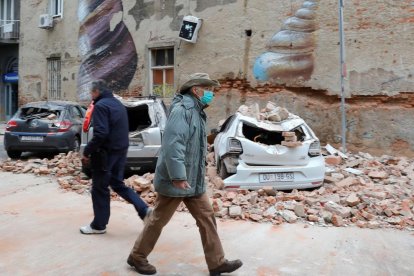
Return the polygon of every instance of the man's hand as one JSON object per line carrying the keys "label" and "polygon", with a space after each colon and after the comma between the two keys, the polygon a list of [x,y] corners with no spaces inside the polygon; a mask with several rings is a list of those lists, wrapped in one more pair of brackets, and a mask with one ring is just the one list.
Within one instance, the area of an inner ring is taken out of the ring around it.
{"label": "man's hand", "polygon": [[185,180],[174,180],[173,183],[174,186],[179,189],[190,189],[191,187],[187,181]]}
{"label": "man's hand", "polygon": [[86,164],[85,165],[89,164],[90,158],[86,156],[82,156],[81,160],[82,164]]}

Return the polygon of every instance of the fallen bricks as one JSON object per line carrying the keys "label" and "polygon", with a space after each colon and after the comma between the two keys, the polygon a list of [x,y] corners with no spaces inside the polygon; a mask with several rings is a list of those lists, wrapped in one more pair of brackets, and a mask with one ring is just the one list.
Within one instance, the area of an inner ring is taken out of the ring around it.
{"label": "fallen bricks", "polygon": [[[270,223],[274,224],[304,222],[312,225],[341,227],[354,225],[363,228],[392,228],[408,230],[414,230],[414,161],[404,157],[396,157],[390,156],[374,157],[366,153],[348,154],[346,158],[332,158],[328,155],[327,159],[336,161],[327,163],[327,170],[324,185],[318,189],[301,191],[295,190],[288,192],[276,191],[270,187],[264,187],[258,190],[250,191],[241,189],[232,191],[222,190],[222,180],[217,176],[214,164],[214,158],[210,157],[215,153],[210,153],[208,158],[209,162],[206,175],[211,201],[216,216],[222,219],[248,220],[260,223]],[[36,175],[48,175],[56,177],[61,188],[68,191],[72,191],[82,194],[89,193],[92,182],[81,173],[81,162],[78,154],[71,152],[67,154],[60,154],[51,159],[8,160],[0,164],[0,170],[16,173],[32,173]],[[135,175],[125,180],[126,184],[136,190],[148,204],[153,205],[156,195],[152,183],[154,175],[148,173],[142,176]],[[123,200],[112,191],[111,196],[113,200]],[[181,204],[177,211],[187,211],[185,205]]]}

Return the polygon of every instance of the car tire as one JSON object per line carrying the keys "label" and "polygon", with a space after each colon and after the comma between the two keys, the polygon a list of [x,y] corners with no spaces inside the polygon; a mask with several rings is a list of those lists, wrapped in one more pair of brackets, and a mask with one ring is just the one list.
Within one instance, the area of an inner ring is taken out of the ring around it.
{"label": "car tire", "polygon": [[223,180],[230,176],[230,175],[227,170],[225,164],[223,160],[220,160],[219,173],[219,175]]}
{"label": "car tire", "polygon": [[15,159],[17,159],[21,157],[22,153],[21,151],[9,150],[7,150],[7,154],[10,158]]}
{"label": "car tire", "polygon": [[80,141],[79,137],[75,136],[74,138],[72,151],[77,152],[81,151],[80,150]]}

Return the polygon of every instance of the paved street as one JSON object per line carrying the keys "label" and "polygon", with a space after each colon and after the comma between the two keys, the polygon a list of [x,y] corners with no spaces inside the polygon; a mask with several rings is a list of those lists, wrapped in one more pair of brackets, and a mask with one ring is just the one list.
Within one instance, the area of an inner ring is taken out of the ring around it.
{"label": "paved street", "polygon": [[[106,235],[86,236],[79,233],[78,227],[91,220],[92,212],[90,197],[60,190],[55,180],[49,177],[35,177],[30,174],[22,174],[0,173],[0,275],[136,275],[125,261],[138,233],[142,228],[142,223],[137,217],[132,206],[122,202],[113,202],[111,218]],[[241,258],[245,265],[235,275],[414,275],[412,253],[414,249],[414,233],[395,230],[376,229],[305,227],[301,224],[277,226],[239,221],[218,221],[218,227],[228,259]],[[160,275],[208,275],[196,225],[188,213],[176,213],[171,222],[163,231],[161,238],[149,260],[157,267]]]}

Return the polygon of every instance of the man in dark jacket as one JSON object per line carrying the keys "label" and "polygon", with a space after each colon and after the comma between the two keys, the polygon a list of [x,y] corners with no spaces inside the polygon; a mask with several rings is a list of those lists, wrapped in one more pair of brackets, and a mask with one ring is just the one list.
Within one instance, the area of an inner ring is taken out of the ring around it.
{"label": "man in dark jacket", "polygon": [[242,266],[241,260],[228,261],[224,257],[224,253],[220,239],[217,232],[217,228],[213,210],[206,193],[205,174],[205,168],[207,148],[206,131],[206,115],[204,110],[211,102],[214,95],[210,88],[219,85],[218,81],[212,80],[204,73],[194,73],[190,78],[181,88],[180,94],[175,97],[171,106],[169,116],[164,133],[160,155],[158,159],[154,182],[155,189],[158,194],[155,208],[149,217],[129,256],[127,263],[135,268],[140,274],[156,274],[156,268],[148,262],[147,258],[157,242],[163,228],[170,220],[179,204],[183,202],[196,221],[202,241],[205,258],[211,275],[218,275],[232,272]]}
{"label": "man in dark jacket", "polygon": [[90,224],[80,228],[81,234],[102,234],[106,232],[106,226],[108,223],[110,215],[110,192],[108,186],[111,186],[112,190],[134,206],[138,213],[139,217],[143,220],[151,211],[145,203],[134,190],[128,187],[124,183],[124,170],[129,142],[129,126],[127,112],[125,107],[119,100],[114,97],[112,93],[106,86],[104,81],[97,81],[92,84],[91,94],[94,104],[94,109],[92,115],[93,137],[86,146],[83,153],[82,162],[90,163],[92,174],[92,198],[94,214],[94,219]]}

